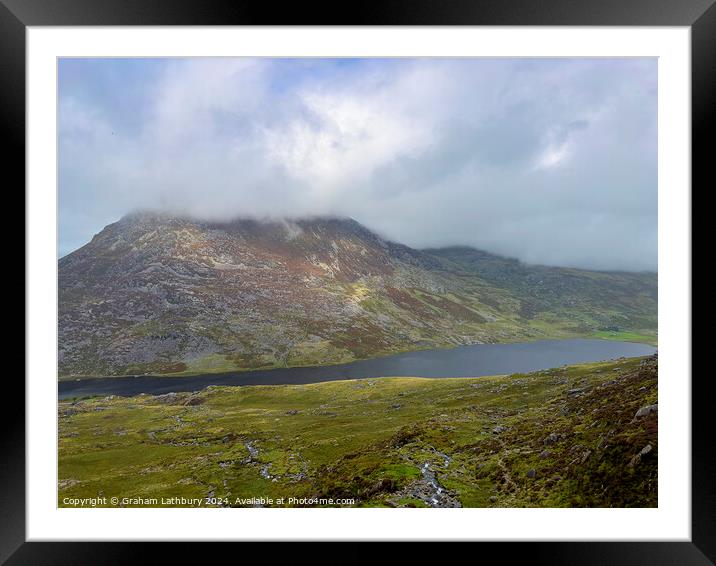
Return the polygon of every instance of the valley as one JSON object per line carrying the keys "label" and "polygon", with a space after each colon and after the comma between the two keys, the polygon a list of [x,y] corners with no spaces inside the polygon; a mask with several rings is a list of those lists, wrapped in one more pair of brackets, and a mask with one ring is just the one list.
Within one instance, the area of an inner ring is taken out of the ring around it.
{"label": "valley", "polygon": [[657,356],[657,277],[655,273],[602,272],[529,265],[467,247],[416,250],[384,239],[351,219],[330,217],[214,223],[138,211],[105,228],[86,245],[59,260],[59,506],[116,497],[125,506],[229,506],[502,507],[656,507]]}
{"label": "valley", "polygon": [[201,500],[204,506],[261,506],[260,498],[353,500],[349,506],[414,507],[653,507],[657,505],[658,358],[653,356],[576,365],[509,376],[443,379],[395,378],[361,379],[302,385],[272,385],[237,387],[212,387],[196,392],[64,400],[59,403],[59,506],[67,506],[77,499],[119,496],[130,499],[126,506],[153,506],[152,500]]}
{"label": "valley", "polygon": [[587,337],[657,343],[657,276],[653,273],[594,272],[574,269],[532,266],[469,248],[417,250],[385,240],[352,219],[327,217],[263,221],[244,219],[221,223],[200,222],[186,218],[142,212],[131,214],[106,227],[86,245],[59,260],[59,379],[147,374],[174,376],[337,364],[405,352],[468,345]]}

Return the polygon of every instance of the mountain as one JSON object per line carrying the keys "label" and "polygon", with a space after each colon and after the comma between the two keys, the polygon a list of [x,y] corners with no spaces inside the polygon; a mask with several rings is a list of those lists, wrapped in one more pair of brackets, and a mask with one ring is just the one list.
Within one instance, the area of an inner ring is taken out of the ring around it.
{"label": "mountain", "polygon": [[194,373],[333,363],[415,349],[477,343],[602,334],[606,336],[627,332],[656,339],[656,273],[610,273],[547,267],[533,267],[467,247],[420,251],[383,239],[352,219],[327,217],[266,221],[239,219],[221,224],[153,213],[134,213],[104,228],[88,244],[59,260],[59,376]]}
{"label": "mountain", "polygon": [[497,256],[483,251],[465,247],[451,247],[442,249],[425,251],[443,259],[445,267],[451,266],[455,269],[474,274],[489,284],[508,291],[520,300],[519,316],[525,319],[545,318],[557,321],[565,319],[581,322],[585,328],[593,328],[595,323],[602,332],[624,334],[624,329],[630,328],[649,333],[657,329],[657,273],[609,272],[590,271],[581,269],[526,265],[514,259]]}

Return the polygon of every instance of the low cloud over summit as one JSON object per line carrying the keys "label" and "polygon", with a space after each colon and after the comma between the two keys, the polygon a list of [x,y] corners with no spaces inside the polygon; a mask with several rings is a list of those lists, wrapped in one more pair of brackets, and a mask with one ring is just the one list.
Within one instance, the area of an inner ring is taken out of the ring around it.
{"label": "low cloud over summit", "polygon": [[388,238],[417,248],[462,244],[531,262],[601,269],[656,270],[657,253],[657,59],[306,59],[64,59],[59,66],[59,149],[60,255],[86,244],[102,228],[130,211],[145,208],[217,220],[244,217],[350,216]]}

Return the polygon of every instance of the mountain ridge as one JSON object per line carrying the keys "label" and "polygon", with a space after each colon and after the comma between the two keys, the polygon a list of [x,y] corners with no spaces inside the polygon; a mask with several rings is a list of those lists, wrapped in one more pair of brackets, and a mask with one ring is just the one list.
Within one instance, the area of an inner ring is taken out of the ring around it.
{"label": "mountain ridge", "polygon": [[59,376],[123,375],[141,373],[177,374],[336,363],[415,349],[477,343],[583,336],[602,331],[629,331],[651,337],[656,335],[656,274],[630,274],[534,266],[466,247],[420,250],[386,240],[351,218],[337,216],[262,220],[240,218],[226,222],[193,220],[189,217],[136,211],[105,227],[89,243],[59,260]]}

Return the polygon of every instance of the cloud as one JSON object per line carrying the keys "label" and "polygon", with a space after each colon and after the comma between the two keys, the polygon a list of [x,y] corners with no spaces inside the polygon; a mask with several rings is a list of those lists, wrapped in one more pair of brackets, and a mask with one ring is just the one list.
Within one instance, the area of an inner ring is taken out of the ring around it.
{"label": "cloud", "polygon": [[417,247],[465,244],[539,263],[608,269],[655,269],[657,233],[656,59],[420,59],[328,60],[219,58],[155,60],[62,60],[60,64],[59,135],[60,254],[84,244],[105,225],[137,208],[159,208],[214,219],[242,216],[340,214],[353,217],[387,237]]}

